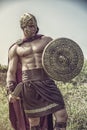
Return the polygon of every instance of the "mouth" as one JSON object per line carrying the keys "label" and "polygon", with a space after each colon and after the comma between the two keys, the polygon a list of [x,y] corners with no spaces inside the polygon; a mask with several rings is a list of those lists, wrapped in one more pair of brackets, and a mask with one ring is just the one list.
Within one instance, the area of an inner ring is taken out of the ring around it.
{"label": "mouth", "polygon": [[25,32],[25,36],[26,38],[30,38],[34,36],[35,36],[36,33],[35,32],[29,33],[31,32]]}

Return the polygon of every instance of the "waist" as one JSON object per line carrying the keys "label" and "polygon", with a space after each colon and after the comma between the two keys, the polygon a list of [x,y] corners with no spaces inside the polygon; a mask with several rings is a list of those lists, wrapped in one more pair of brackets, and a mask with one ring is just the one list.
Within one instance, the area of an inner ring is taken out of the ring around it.
{"label": "waist", "polygon": [[41,68],[37,69],[27,70],[22,71],[22,81],[24,82],[29,81],[42,80],[46,80],[51,78],[46,74],[46,73],[43,68]]}

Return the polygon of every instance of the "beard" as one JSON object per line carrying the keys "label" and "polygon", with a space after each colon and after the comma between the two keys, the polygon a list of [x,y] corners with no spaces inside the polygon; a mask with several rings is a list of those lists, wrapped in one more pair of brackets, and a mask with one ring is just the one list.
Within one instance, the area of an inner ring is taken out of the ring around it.
{"label": "beard", "polygon": [[35,36],[36,34],[36,32],[32,32],[28,30],[27,29],[24,33],[24,35],[26,38],[30,38]]}

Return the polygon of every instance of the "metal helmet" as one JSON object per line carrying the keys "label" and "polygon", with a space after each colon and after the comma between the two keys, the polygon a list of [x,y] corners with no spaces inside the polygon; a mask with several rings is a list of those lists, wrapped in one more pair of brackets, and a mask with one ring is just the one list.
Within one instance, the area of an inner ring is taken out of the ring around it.
{"label": "metal helmet", "polygon": [[20,21],[20,25],[22,29],[28,25],[32,25],[32,24],[37,26],[37,21],[34,15],[33,15],[29,13],[24,13],[23,17],[22,15]]}

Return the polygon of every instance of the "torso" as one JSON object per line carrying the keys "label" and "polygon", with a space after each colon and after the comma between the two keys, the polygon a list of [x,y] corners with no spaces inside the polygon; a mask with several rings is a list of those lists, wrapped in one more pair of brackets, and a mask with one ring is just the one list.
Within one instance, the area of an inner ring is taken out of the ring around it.
{"label": "torso", "polygon": [[19,59],[22,64],[22,70],[27,70],[31,69],[29,70],[33,69],[42,68],[42,53],[44,49],[44,48],[52,39],[49,37],[42,36],[42,38],[40,39],[35,40],[31,42],[26,42],[20,46],[17,46],[16,51],[16,52],[19,57]]}

